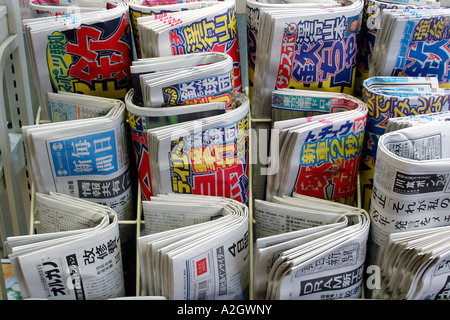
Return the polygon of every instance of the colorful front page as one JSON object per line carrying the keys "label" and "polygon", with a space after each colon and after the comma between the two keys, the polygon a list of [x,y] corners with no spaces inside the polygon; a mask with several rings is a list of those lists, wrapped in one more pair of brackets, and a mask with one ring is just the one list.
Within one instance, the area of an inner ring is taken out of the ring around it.
{"label": "colorful front page", "polygon": [[[127,6],[121,5],[115,9],[77,15],[32,19],[24,21],[33,67],[34,65],[36,83],[41,106],[47,106],[47,92],[53,92],[62,91],[113,98],[124,98],[129,87],[131,57],[132,59],[131,42],[131,29],[129,23]],[[48,116],[48,109],[43,107],[43,116]]]}
{"label": "colorful front page", "polygon": [[356,1],[346,6],[334,9],[299,10],[292,13],[285,10],[280,11],[267,9],[261,11],[262,15],[260,21],[264,26],[260,25],[256,57],[255,78],[252,99],[252,115],[258,117],[270,117],[271,109],[271,90],[288,88],[326,91],[353,94],[355,73],[357,45],[362,9],[362,2]]}

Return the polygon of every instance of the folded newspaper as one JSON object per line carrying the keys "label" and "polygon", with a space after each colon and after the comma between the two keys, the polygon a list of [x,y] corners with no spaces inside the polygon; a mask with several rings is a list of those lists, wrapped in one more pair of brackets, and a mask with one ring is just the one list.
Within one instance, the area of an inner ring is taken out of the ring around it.
{"label": "folded newspaper", "polygon": [[154,194],[182,193],[226,197],[247,204],[249,197],[249,102],[245,95],[238,93],[236,103],[237,107],[223,114],[186,122],[147,130],[147,136],[152,190]]}
{"label": "folded newspaper", "polygon": [[47,102],[47,93],[60,91],[114,98],[124,98],[129,87],[132,52],[131,42],[132,38],[128,15],[128,5],[121,3],[115,9],[80,13],[51,17],[28,19],[23,21],[28,50],[38,96],[44,119],[48,119]]}
{"label": "folded newspaper", "polygon": [[254,82],[252,96],[252,116],[258,118],[269,118],[271,113],[271,90],[288,88],[340,92],[353,95],[356,61],[357,43],[363,6],[363,2],[359,0],[345,2],[342,6],[330,8],[308,8],[276,7],[272,8],[266,7],[259,11],[259,25],[255,58]]}
{"label": "folded newspaper", "polygon": [[192,104],[215,102],[225,102],[229,108],[234,107],[235,99],[235,89],[233,73],[233,61],[228,54],[215,52],[201,52],[168,57],[143,58],[133,62],[131,68],[132,85],[134,89],[133,103],[140,106],[156,108]]}
{"label": "folded newspaper", "polygon": [[303,299],[308,300],[352,298],[361,298],[364,269],[364,265],[369,228],[369,216],[365,210],[350,206],[308,196],[295,194],[292,196],[274,197],[271,202],[260,200],[255,200],[255,233],[253,283],[254,298],[258,300],[269,299],[292,300]]}
{"label": "folded newspaper", "polygon": [[31,17],[35,18],[39,17],[65,15],[93,11],[106,10],[106,2],[103,0],[29,0],[29,5],[31,13]]}
{"label": "folded newspaper", "polygon": [[237,24],[236,13],[236,5],[234,0],[228,1],[211,1],[208,6],[197,9],[184,10],[153,15],[143,15],[137,19],[137,25],[139,37],[139,47],[136,51],[140,49],[142,58],[179,55],[197,52],[219,52],[228,54],[233,60],[234,84],[236,92],[242,92],[242,82]]}
{"label": "folded newspaper", "polygon": [[449,25],[450,13],[450,8],[416,8],[412,9],[385,9],[381,11],[380,29],[373,50],[372,63],[369,76],[436,76],[441,87],[450,88],[450,80],[448,76],[450,65]]}
{"label": "folded newspaper", "polygon": [[380,138],[378,147],[370,209],[371,227],[369,258],[372,264],[381,265],[382,261],[381,254],[391,233],[414,231],[450,225],[448,217],[448,211],[450,184],[450,152],[449,143],[450,121],[433,121],[428,123],[413,126],[384,134]]}
{"label": "folded newspaper", "polygon": [[8,237],[5,243],[10,253],[8,257],[13,267],[20,289],[23,298],[39,298],[59,300],[97,300],[114,298],[124,296],[125,291],[121,251],[121,242],[118,225],[118,216],[111,208],[66,195],[55,193],[44,194],[36,193],[36,205],[37,215],[40,219],[40,228],[43,233],[21,236]]}
{"label": "folded newspaper", "polygon": [[360,159],[362,151],[364,132],[367,119],[367,106],[360,100],[347,94],[293,89],[273,90],[273,119],[288,119],[274,122],[270,144],[270,157],[271,161],[267,170],[266,199],[270,201],[273,196],[289,195],[297,193],[319,198],[337,201],[353,205],[356,193]]}
{"label": "folded newspaper", "polygon": [[412,115],[427,114],[446,111],[450,110],[449,89],[440,88],[437,77],[372,77],[365,80],[363,84],[363,95],[362,99],[367,105],[369,112],[364,141],[363,156],[362,155],[360,175],[362,206],[366,211],[370,211],[370,203],[373,181],[374,169],[376,161],[377,146],[380,137],[386,130],[387,121],[392,118],[402,117]]}
{"label": "folded newspaper", "polygon": [[[125,125],[125,104],[119,100],[96,97],[89,97],[89,103],[84,95],[69,93],[50,94],[50,108],[53,119],[57,120],[68,119],[64,121],[27,126],[23,126],[22,130],[28,162],[30,167],[30,176],[37,192],[56,192],[66,194],[108,206],[116,211],[119,220],[130,220],[135,216],[130,169],[128,146],[129,134]],[[122,242],[133,238],[130,226],[120,225]],[[86,114],[93,117],[85,118]]]}
{"label": "folded newspaper", "polygon": [[379,289],[374,291],[373,299],[408,300],[439,300],[443,299],[448,300],[450,292],[450,271],[449,267],[450,255],[450,248],[448,241],[450,234],[450,226],[445,226],[390,234],[383,253],[383,262],[381,266],[381,285]]}
{"label": "folded newspaper", "polygon": [[250,261],[249,218],[248,208],[242,203],[229,199],[218,197],[191,195],[179,195],[171,194],[152,197],[150,201],[143,201],[143,209],[146,235],[138,238],[138,246],[141,269],[141,280],[144,294],[162,296],[172,300],[224,300],[247,299],[249,286],[250,273]]}

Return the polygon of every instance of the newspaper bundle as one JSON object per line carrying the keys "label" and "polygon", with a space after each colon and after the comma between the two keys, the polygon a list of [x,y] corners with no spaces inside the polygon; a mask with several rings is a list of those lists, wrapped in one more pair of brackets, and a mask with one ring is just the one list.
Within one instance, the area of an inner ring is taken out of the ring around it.
{"label": "newspaper bundle", "polygon": [[367,118],[367,107],[361,100],[346,94],[292,89],[273,90],[273,118],[283,117],[289,120],[274,121],[270,145],[270,155],[271,161],[267,176],[266,199],[270,201],[273,196],[289,195],[297,193],[319,198],[337,201],[353,205],[355,198],[357,186],[357,180]]}
{"label": "newspaper bundle", "polygon": [[254,269],[253,286],[255,299],[308,300],[354,298],[361,297],[366,247],[369,230],[369,217],[366,211],[350,206],[308,196],[295,194],[292,196],[274,197],[271,202],[255,200],[255,211],[254,216],[255,222]]}
{"label": "newspaper bundle", "polygon": [[441,88],[450,87],[450,80],[448,76],[450,65],[449,25],[450,15],[450,8],[420,8],[416,9],[384,9],[381,13],[380,29],[373,50],[372,63],[369,76],[406,76],[417,77],[433,76],[437,77]]}
{"label": "newspaper bundle", "polygon": [[382,9],[393,9],[420,8],[419,4],[422,3],[427,6],[440,6],[440,2],[432,0],[421,1],[411,0],[400,1],[392,0],[389,1],[365,0],[364,6],[360,34],[358,42],[357,65],[355,92],[356,96],[361,97],[363,81],[369,78],[369,72],[372,61],[372,57],[374,45],[378,36],[378,31],[380,30],[381,16]]}
{"label": "newspaper bundle", "polygon": [[449,142],[450,122],[446,121],[433,121],[428,123],[414,126],[383,134],[379,139],[370,209],[371,229],[369,257],[372,264],[381,265],[382,261],[380,255],[391,233],[412,231],[450,225],[450,217],[448,212],[450,185],[450,153]]}
{"label": "newspaper bundle", "polygon": [[284,7],[264,8],[259,11],[259,25],[255,58],[254,80],[252,98],[252,116],[259,118],[270,118],[271,108],[271,90],[288,88],[338,92],[353,94],[356,62],[357,43],[363,6],[363,1],[356,0],[335,8],[316,8],[312,9]]}
{"label": "newspaper bundle", "polygon": [[133,62],[131,67],[132,85],[134,89],[134,103],[146,107],[164,107],[213,102],[225,102],[228,108],[233,108],[235,91],[233,72],[233,61],[228,54],[215,52],[202,52],[166,57],[143,58]]}
{"label": "newspaper bundle", "polygon": [[242,82],[237,24],[236,13],[236,6],[234,0],[229,1],[215,1],[209,2],[207,6],[196,9],[165,13],[147,16],[143,15],[137,19],[137,25],[139,37],[139,45],[142,58],[179,55],[197,52],[219,52],[228,54],[233,59],[234,84],[236,92],[242,92]]}
{"label": "newspaper bundle", "polygon": [[137,19],[143,17],[178,12],[203,8],[217,4],[215,0],[203,1],[202,0],[187,2],[176,0],[163,0],[153,1],[139,0],[134,3],[129,3],[130,18],[133,29],[133,35],[137,58],[142,58]]}
{"label": "newspaper bundle", "polygon": [[60,91],[112,98],[124,98],[129,87],[132,52],[131,42],[132,38],[128,15],[128,4],[119,4],[115,9],[99,11],[79,13],[68,15],[23,20],[28,49],[38,97],[43,113],[43,118],[48,118],[47,106],[47,93]]}
{"label": "newspaper bundle", "polygon": [[341,6],[341,4],[333,0],[329,1],[293,2],[264,1],[250,0],[246,0],[246,14],[247,36],[247,53],[249,98],[252,97],[256,56],[257,43],[260,21],[260,11],[265,8],[285,8],[289,7],[292,10],[319,8],[331,8]]}
{"label": "newspaper bundle", "polygon": [[106,2],[103,0],[29,0],[29,5],[31,17],[36,18],[38,17],[63,15],[86,12],[106,10]]}
{"label": "newspaper bundle", "polygon": [[[120,220],[130,220],[134,215],[132,185],[130,174],[130,164],[128,148],[128,142],[129,134],[125,125],[125,104],[119,100],[96,97],[90,97],[91,106],[84,95],[63,92],[50,95],[50,108],[53,119],[69,120],[21,127],[33,182],[37,192],[56,192],[69,195],[105,205],[115,210]],[[130,226],[120,226],[122,243],[132,238]],[[100,104],[104,104],[109,111],[104,116],[99,116],[96,110]],[[85,114],[91,114],[92,118],[86,118]],[[79,96],[81,104],[76,104]],[[109,102],[104,103],[105,99]]]}
{"label": "newspaper bundle", "polygon": [[145,229],[148,234],[138,238],[138,247],[141,266],[141,278],[144,294],[162,296],[172,300],[224,300],[247,299],[248,295],[250,274],[250,259],[249,218],[248,208],[243,204],[233,200],[220,197],[189,195],[159,195],[143,202],[143,208],[145,223]]}
{"label": "newspaper bundle", "polygon": [[380,288],[374,291],[373,299],[408,300],[439,300],[443,299],[448,300],[450,296],[450,248],[448,241],[450,234],[450,227],[446,226],[391,234],[385,246],[383,263],[381,266],[381,283]]}
{"label": "newspaper bundle", "polygon": [[5,243],[10,252],[9,256],[23,298],[40,298],[56,300],[96,300],[120,297],[125,294],[121,249],[121,240],[119,236],[118,217],[114,210],[108,207],[66,195],[55,193],[44,194],[36,193],[36,206],[37,214],[41,219],[40,227],[43,233],[23,236],[8,237]]}
{"label": "newspaper bundle", "polygon": [[148,147],[151,177],[151,182],[153,194],[182,193],[225,197],[244,203],[248,203],[249,191],[249,102],[245,95],[238,93],[236,97],[236,108],[223,114],[192,121],[147,130]]}
{"label": "newspaper bundle", "polygon": [[372,77],[365,80],[363,84],[363,95],[362,99],[367,105],[369,112],[364,141],[363,156],[362,155],[360,175],[362,206],[366,211],[369,211],[377,149],[378,142],[381,135],[385,133],[387,121],[391,118],[403,117],[410,115],[427,114],[446,111],[450,110],[450,105],[448,89],[443,88],[439,88],[439,83],[437,77]]}

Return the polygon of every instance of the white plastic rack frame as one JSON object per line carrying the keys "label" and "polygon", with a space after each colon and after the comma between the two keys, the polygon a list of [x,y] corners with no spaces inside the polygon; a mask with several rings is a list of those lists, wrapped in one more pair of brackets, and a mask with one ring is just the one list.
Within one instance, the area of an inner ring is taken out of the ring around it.
{"label": "white plastic rack frame", "polygon": [[[33,118],[29,80],[26,65],[26,56],[20,14],[19,2],[15,0],[0,0],[0,153],[0,239],[3,245],[6,236],[25,234],[27,230],[27,222],[30,196],[21,129],[22,125],[32,124]],[[0,300],[7,299],[3,277],[2,268],[0,268]]]}

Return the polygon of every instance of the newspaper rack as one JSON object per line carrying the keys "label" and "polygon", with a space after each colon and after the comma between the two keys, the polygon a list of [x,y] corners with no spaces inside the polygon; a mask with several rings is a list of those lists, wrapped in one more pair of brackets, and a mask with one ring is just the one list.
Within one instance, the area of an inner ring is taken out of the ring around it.
{"label": "newspaper rack", "polygon": [[[17,234],[26,232],[27,228],[25,221],[28,220],[27,210],[29,205],[29,192],[28,185],[21,182],[28,180],[26,176],[26,166],[23,148],[23,142],[20,127],[33,122],[33,116],[26,65],[26,57],[21,25],[19,2],[15,0],[0,0],[0,19],[0,90],[2,97],[0,103],[0,148],[1,152],[0,169],[0,192],[2,196],[0,204],[1,219],[0,224],[0,238],[3,244],[3,238],[9,233]],[[7,299],[6,290],[3,279],[2,269],[0,267],[0,300]],[[6,229],[4,223],[7,222],[10,228]],[[2,92],[6,86],[7,93]],[[6,125],[9,120],[10,126]]]}

